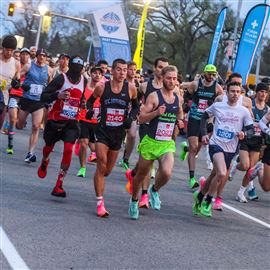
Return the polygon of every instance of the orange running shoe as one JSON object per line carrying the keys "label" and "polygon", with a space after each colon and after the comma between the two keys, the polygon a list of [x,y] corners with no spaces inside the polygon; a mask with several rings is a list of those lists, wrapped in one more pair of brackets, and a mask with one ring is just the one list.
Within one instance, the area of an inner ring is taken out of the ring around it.
{"label": "orange running shoe", "polygon": [[128,182],[127,181],[126,188],[127,192],[130,194],[132,194],[132,184],[133,180],[132,171],[131,169],[127,169],[125,174]]}

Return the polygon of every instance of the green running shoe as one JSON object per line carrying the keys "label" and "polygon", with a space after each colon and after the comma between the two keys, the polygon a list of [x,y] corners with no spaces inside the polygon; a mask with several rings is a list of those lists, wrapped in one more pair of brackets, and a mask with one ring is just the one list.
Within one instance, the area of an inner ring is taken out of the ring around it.
{"label": "green running shoe", "polygon": [[149,198],[149,202],[152,208],[156,210],[160,210],[161,206],[161,201],[160,201],[158,192],[154,192],[152,189],[152,186],[154,185],[151,185],[148,190]]}
{"label": "green running shoe", "polygon": [[86,168],[82,167],[81,167],[78,172],[77,175],[77,177],[81,177],[85,178],[86,174]]}
{"label": "green running shoe", "polygon": [[139,212],[138,201],[132,201],[132,199],[131,199],[129,204],[129,208],[128,213],[131,219],[137,220],[139,217]]}
{"label": "green running shoe", "polygon": [[125,172],[129,169],[129,165],[128,161],[127,161],[123,159],[121,161],[121,165],[123,169],[123,172]]}
{"label": "green running shoe", "polygon": [[197,187],[199,187],[199,183],[196,179],[195,177],[191,178],[189,180],[189,186],[192,190],[193,189]]}
{"label": "green running shoe", "polygon": [[199,191],[195,191],[193,195],[194,205],[193,203],[192,209],[192,213],[195,215],[200,215],[201,204],[199,202],[198,197]]}
{"label": "green running shoe", "polygon": [[205,201],[203,201],[201,206],[200,211],[201,215],[208,217],[212,217],[212,204],[207,204],[207,202]]}
{"label": "green running shoe", "polygon": [[13,155],[14,153],[13,148],[7,148],[6,151],[7,154]]}
{"label": "green running shoe", "polygon": [[184,161],[185,160],[186,160],[188,152],[188,145],[186,141],[185,141],[181,143],[181,149],[182,149],[179,156],[180,160]]}

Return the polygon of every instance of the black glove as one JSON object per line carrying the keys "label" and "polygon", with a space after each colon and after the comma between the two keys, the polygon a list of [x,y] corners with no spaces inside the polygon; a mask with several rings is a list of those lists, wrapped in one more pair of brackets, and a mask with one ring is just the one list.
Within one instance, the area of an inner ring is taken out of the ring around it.
{"label": "black glove", "polygon": [[207,123],[207,133],[212,133],[213,131],[214,126],[213,123]]}
{"label": "black glove", "polygon": [[92,119],[92,118],[94,114],[94,110],[93,109],[89,109],[86,114],[85,118],[89,120]]}
{"label": "black glove", "polygon": [[20,80],[16,79],[12,79],[11,84],[12,88],[17,89],[19,89],[21,87],[20,82]]}
{"label": "black glove", "polygon": [[25,90],[26,92],[30,90],[30,86],[25,84],[24,84],[21,86],[24,92]]}
{"label": "black glove", "polygon": [[123,127],[126,129],[130,129],[131,126],[133,121],[133,118],[129,117],[128,117],[124,120],[123,125]]}

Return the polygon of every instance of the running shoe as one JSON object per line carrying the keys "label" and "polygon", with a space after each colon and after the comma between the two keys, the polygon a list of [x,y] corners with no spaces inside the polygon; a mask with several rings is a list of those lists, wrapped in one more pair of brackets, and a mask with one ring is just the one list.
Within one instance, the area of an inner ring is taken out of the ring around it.
{"label": "running shoe", "polygon": [[239,191],[237,192],[236,201],[238,201],[242,203],[247,203],[248,202],[245,196],[242,192]]}
{"label": "running shoe", "polygon": [[192,213],[195,215],[200,215],[200,211],[201,205],[199,202],[198,197],[199,191],[195,191],[193,195],[193,200],[194,202],[192,208]]}
{"label": "running shoe", "polygon": [[132,194],[132,184],[133,182],[132,171],[131,169],[127,169],[125,174],[126,176],[127,181],[128,181],[126,185],[126,189],[129,194]]}
{"label": "running shoe", "polygon": [[75,143],[74,152],[77,157],[79,155],[80,147],[80,143],[78,142]]}
{"label": "running shoe", "polygon": [[38,174],[39,178],[45,178],[47,174],[47,169],[50,159],[44,160],[42,159],[41,165],[39,166],[38,170]]}
{"label": "running shoe", "polygon": [[186,141],[185,141],[181,143],[181,151],[179,156],[180,160],[184,161],[186,159],[188,152],[188,145]]}
{"label": "running shoe", "polygon": [[237,170],[237,166],[238,162],[234,160],[232,166],[230,170],[229,177],[229,179],[227,180],[232,181],[234,176],[235,176]]}
{"label": "running shoe", "polygon": [[123,159],[121,161],[121,166],[122,166],[124,171],[128,170],[129,168],[129,162],[127,160]]}
{"label": "running shoe", "polygon": [[28,152],[28,153],[24,160],[26,163],[36,162],[36,155],[35,155],[30,152]]}
{"label": "running shoe", "polygon": [[203,188],[205,184],[206,180],[204,176],[203,176],[199,178],[199,190],[200,192]]}
{"label": "running shoe", "polygon": [[152,184],[149,188],[148,193],[150,197],[149,200],[149,202],[152,208],[156,210],[160,210],[161,206],[161,201],[160,201],[158,192],[154,192],[152,189],[153,185]]}
{"label": "running shoe", "polygon": [[151,207],[149,205],[149,195],[147,194],[143,194],[140,199],[139,204],[139,208],[147,208]]}
{"label": "running shoe", "polygon": [[53,196],[65,198],[66,197],[66,193],[62,186],[62,180],[60,184],[60,181],[57,181],[56,185],[52,191],[51,194]]}
{"label": "running shoe", "polygon": [[261,170],[263,170],[263,164],[260,162],[258,162],[255,167],[253,171],[250,175],[250,181],[254,180],[258,175],[258,172]]}
{"label": "running shoe", "polygon": [[192,190],[193,189],[197,187],[199,187],[199,183],[198,182],[195,178],[195,177],[191,178],[189,180],[189,186]]}
{"label": "running shoe", "polygon": [[14,152],[13,148],[9,148],[9,146],[6,150],[6,153],[12,155],[14,154]]}
{"label": "running shoe", "polygon": [[150,173],[151,179],[155,179],[155,177],[156,173],[154,163],[151,167]]}
{"label": "running shoe", "polygon": [[212,206],[211,202],[209,205],[206,201],[203,201],[200,209],[200,214],[203,216],[208,217],[212,217]]}
{"label": "running shoe", "polygon": [[91,152],[91,153],[88,158],[88,162],[91,163],[92,162],[96,162],[97,156],[96,158],[96,153],[95,152]]}
{"label": "running shoe", "polygon": [[86,174],[86,168],[85,167],[81,167],[78,172],[77,175],[77,177],[80,177],[85,178]]}
{"label": "running shoe", "polygon": [[222,198],[218,197],[216,197],[212,208],[214,209],[212,210],[222,211],[223,210],[222,205]]}
{"label": "running shoe", "polygon": [[139,218],[139,214],[138,201],[134,201],[130,200],[129,206],[128,213],[131,219],[137,220]]}
{"label": "running shoe", "polygon": [[258,200],[258,195],[257,195],[255,187],[250,190],[248,190],[248,196],[249,200]]}
{"label": "running shoe", "polygon": [[104,200],[103,198],[102,200],[98,201],[97,208],[97,215],[100,217],[107,217],[109,216],[109,212],[105,209]]}

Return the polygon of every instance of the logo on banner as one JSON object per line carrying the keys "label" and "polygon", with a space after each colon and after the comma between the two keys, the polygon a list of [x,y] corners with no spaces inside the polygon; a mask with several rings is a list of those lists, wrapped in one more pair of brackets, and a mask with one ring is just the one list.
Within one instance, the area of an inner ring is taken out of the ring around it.
{"label": "logo on banner", "polygon": [[254,20],[251,24],[253,29],[256,29],[254,28],[258,27],[258,25],[257,20]]}
{"label": "logo on banner", "polygon": [[110,34],[115,32],[120,28],[121,22],[121,21],[118,15],[113,12],[112,12],[105,14],[101,19],[101,25],[104,30]]}

